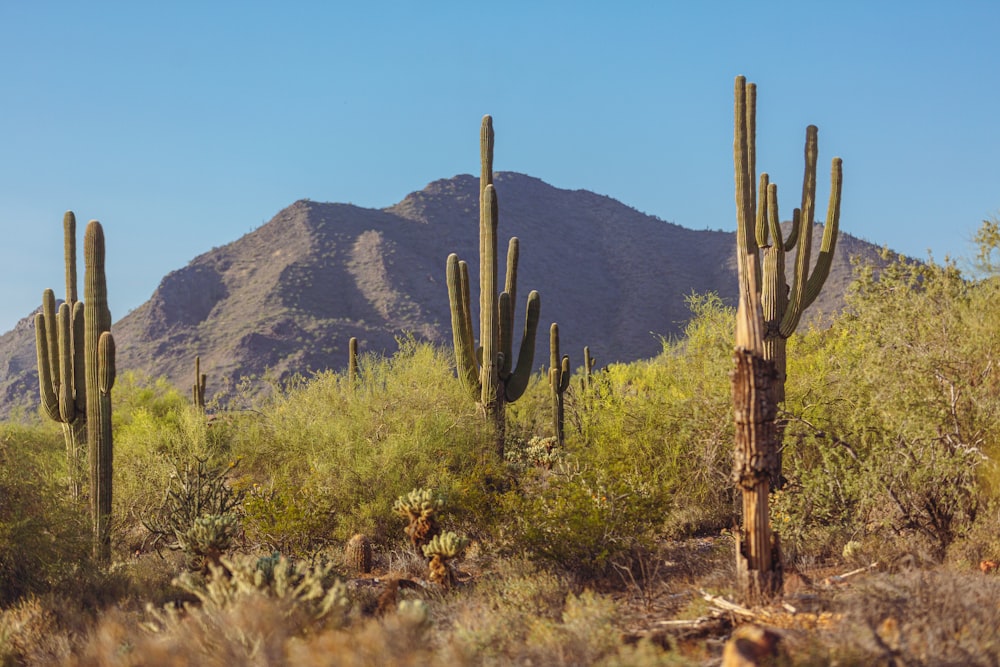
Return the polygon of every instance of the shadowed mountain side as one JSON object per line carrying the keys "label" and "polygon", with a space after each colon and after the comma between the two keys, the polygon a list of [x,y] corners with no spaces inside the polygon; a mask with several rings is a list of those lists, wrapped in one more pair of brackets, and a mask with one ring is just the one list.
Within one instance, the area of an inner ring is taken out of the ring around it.
{"label": "shadowed mountain side", "polygon": [[[278,213],[272,220],[234,242],[201,255],[164,278],[151,299],[115,324],[119,368],[164,375],[182,389],[193,383],[194,356],[200,354],[202,371],[209,374],[209,395],[245,375],[302,373],[346,366],[349,337],[358,336],[361,351],[392,353],[403,332],[450,347],[451,337],[445,274],[446,256],[453,251],[469,263],[473,304],[478,300],[478,178],[462,175],[432,183],[385,210],[371,210],[350,205],[299,201]],[[521,239],[515,313],[518,345],[528,291],[541,292],[541,322],[536,343],[535,368],[548,363],[548,324],[559,322],[562,352],[570,355],[574,369],[582,363],[582,346],[589,345],[599,365],[654,356],[662,347],[658,337],[679,335],[690,315],[684,298],[693,292],[717,292],[731,305],[736,297],[734,233],[690,230],[641,213],[611,198],[589,192],[558,189],[530,176],[500,171],[495,176],[500,215],[498,247],[503,256],[511,235]],[[0,339],[0,368],[6,371],[0,387],[0,411],[7,412],[13,404],[37,404],[33,327],[27,319]],[[807,316],[839,311],[852,273],[850,257],[859,254],[876,261],[876,247],[842,234],[828,285]],[[813,254],[821,232],[817,226]]]}

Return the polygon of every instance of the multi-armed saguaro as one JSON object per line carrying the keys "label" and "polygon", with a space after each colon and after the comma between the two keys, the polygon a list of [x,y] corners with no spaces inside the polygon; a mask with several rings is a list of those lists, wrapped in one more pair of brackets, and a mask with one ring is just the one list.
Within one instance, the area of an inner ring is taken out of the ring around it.
{"label": "multi-armed saguaro", "polygon": [[552,323],[550,329],[550,361],[549,376],[550,394],[552,401],[553,423],[554,434],[559,445],[564,444],[564,416],[565,412],[564,395],[569,386],[570,380],[570,359],[568,355],[560,356],[559,331],[557,323]]}
{"label": "multi-armed saguaro", "polygon": [[[806,161],[801,207],[793,216],[793,229],[788,239],[783,239],[779,223],[776,185],[769,183],[766,173],[761,175],[759,197],[754,194],[755,164],[755,86],[738,76],[735,83],[734,156],[738,228],[737,233],[737,255],[740,286],[733,385],[736,437],[733,476],[742,494],[743,528],[737,540],[737,574],[744,597],[752,600],[768,597],[780,589],[782,578],[780,545],[770,528],[768,502],[770,480],[780,478],[779,429],[776,425],[777,404],[784,398],[785,342],[794,331],[805,308],[816,298],[829,272],[837,236],[841,186],[841,159],[833,158],[831,195],[821,250],[813,272],[809,274],[816,180],[817,128],[809,125],[806,135]],[[790,292],[785,279],[784,253],[796,247],[797,257]]]}
{"label": "multi-armed saguaro", "polygon": [[84,243],[85,275],[84,301],[76,301],[75,217],[69,211],[64,218],[67,288],[67,299],[55,315],[55,301],[51,289],[43,292],[43,312],[35,318],[40,394],[43,411],[66,426],[71,484],[78,484],[73,476],[77,468],[78,448],[86,431],[90,475],[90,497],[95,556],[104,561],[110,560],[110,541],[109,526],[111,510],[112,482],[111,389],[115,380],[114,341],[110,333],[111,317],[107,304],[104,234],[99,222],[91,221],[86,228]]}
{"label": "multi-armed saguaro", "polygon": [[[806,128],[805,167],[800,208],[793,210],[793,226],[787,238],[783,238],[778,210],[777,185],[769,182],[768,173],[760,174],[759,195],[754,192],[756,148],[755,142],[756,86],[739,76],[736,83],[736,94],[743,99],[744,119],[736,124],[735,150],[737,183],[738,229],[738,262],[741,269],[749,257],[755,265],[765,326],[764,345],[766,358],[774,362],[778,373],[778,402],[784,399],[786,341],[795,330],[805,309],[816,299],[830,271],[838,234],[842,181],[842,160],[833,157],[831,168],[831,188],[820,253],[810,274],[811,247],[815,205],[818,146],[818,130],[813,124]],[[785,254],[795,249],[796,261],[791,288],[786,283]]]}
{"label": "multi-armed saguaro", "polygon": [[527,387],[532,372],[535,338],[540,311],[540,297],[535,290],[528,295],[524,332],[516,365],[512,354],[513,340],[514,304],[519,243],[517,237],[511,238],[508,249],[505,290],[497,293],[497,240],[498,208],[492,175],[494,135],[491,116],[483,117],[481,130],[480,229],[480,348],[476,348],[472,325],[468,267],[454,252],[447,258],[447,280],[455,354],[459,377],[487,416],[494,421],[497,452],[503,454],[505,427],[505,403],[517,400]]}
{"label": "multi-armed saguaro", "polygon": [[76,220],[72,211],[64,214],[64,249],[66,268],[66,298],[57,311],[54,293],[50,288],[43,291],[42,312],[36,315],[35,323],[41,405],[46,415],[62,425],[67,451],[67,466],[71,496],[76,498],[80,496],[81,460],[82,443],[86,440],[86,401],[84,363],[84,323],[83,303],[77,300],[76,235]]}
{"label": "multi-armed saguaro", "polygon": [[[737,215],[737,259],[740,272],[749,263],[753,265],[759,297],[763,313],[764,357],[774,363],[777,376],[774,390],[777,403],[784,402],[786,371],[786,342],[797,327],[803,312],[817,297],[830,271],[838,234],[842,183],[842,160],[833,157],[831,168],[831,188],[820,252],[810,274],[812,235],[815,210],[818,145],[818,129],[811,124],[806,130],[805,167],[800,208],[793,210],[792,228],[787,238],[783,237],[778,209],[777,185],[769,182],[768,173],[761,173],[758,193],[754,191],[756,151],[755,138],[756,86],[737,76],[736,83],[737,113],[742,115],[735,124],[734,156],[735,160]],[[786,282],[785,255],[794,249],[796,255],[791,287]],[[772,481],[780,480],[780,456],[777,470],[772,471]],[[741,278],[741,290],[748,289],[746,281]]]}

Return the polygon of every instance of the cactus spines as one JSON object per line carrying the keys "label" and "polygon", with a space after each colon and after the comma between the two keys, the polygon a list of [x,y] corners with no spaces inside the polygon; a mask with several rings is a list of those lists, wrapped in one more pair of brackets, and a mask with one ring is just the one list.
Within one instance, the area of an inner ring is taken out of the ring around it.
{"label": "cactus spines", "polygon": [[552,401],[552,411],[554,435],[559,446],[564,445],[564,395],[570,383],[570,360],[568,354],[560,357],[559,338],[559,332],[557,323],[552,323],[550,329],[550,360],[549,377],[550,393]]}
{"label": "cactus spines", "polygon": [[107,303],[107,292],[105,272],[105,247],[103,230],[99,222],[92,220],[86,228],[84,242],[85,278],[84,307],[84,353],[86,372],[86,404],[91,493],[91,507],[94,536],[95,557],[104,562],[110,561],[110,534],[109,530],[112,494],[112,467],[113,451],[111,427],[111,391],[115,377],[114,342],[110,332],[111,318]]}
{"label": "cactus spines", "polygon": [[359,574],[369,574],[372,570],[372,548],[370,540],[364,535],[359,533],[354,535],[346,544],[344,552],[344,564]]}
{"label": "cactus spines", "polygon": [[513,353],[513,316],[519,246],[517,238],[509,240],[504,291],[498,294],[497,275],[498,271],[497,246],[498,206],[496,192],[492,182],[492,169],[494,136],[491,116],[484,116],[481,128],[480,147],[481,153],[479,251],[480,286],[479,299],[480,334],[478,351],[473,332],[468,267],[454,252],[447,259],[447,277],[454,347],[458,374],[472,397],[494,424],[498,454],[503,455],[505,423],[505,404],[519,399],[529,383],[533,364],[535,339],[540,311],[540,297],[535,290],[528,295],[524,330],[516,364]]}
{"label": "cactus spines", "polygon": [[459,536],[453,532],[448,531],[437,535],[427,544],[423,546],[422,551],[425,557],[429,558],[429,580],[449,588],[454,582],[454,573],[449,564],[451,560],[460,555],[470,541],[466,538]]}
{"label": "cactus spines", "polygon": [[194,406],[200,410],[204,411],[206,404],[205,400],[207,383],[207,374],[202,374],[200,370],[200,356],[196,355],[195,362],[195,380],[192,389],[192,397]]}
{"label": "cactus spines", "polygon": [[404,496],[400,496],[394,503],[393,508],[395,512],[410,521],[404,531],[410,539],[412,545],[417,552],[440,532],[436,516],[437,512],[443,505],[443,500],[435,495],[431,489],[424,488],[413,490]]}
{"label": "cactus spines", "polygon": [[356,337],[351,337],[349,341],[349,354],[348,377],[349,385],[352,389],[356,386],[358,365],[357,357],[358,353],[358,342]]}
{"label": "cactus spines", "polygon": [[[804,311],[818,296],[830,270],[838,236],[842,182],[842,160],[834,156],[831,165],[831,187],[827,212],[819,254],[810,274],[810,265],[816,190],[816,170],[818,151],[818,130],[812,124],[806,129],[805,166],[800,207],[792,213],[793,226],[787,238],[783,238],[778,210],[777,186],[770,182],[767,173],[761,173],[757,193],[753,187],[755,176],[755,146],[756,86],[741,77],[736,78],[736,114],[734,152],[736,167],[737,237],[737,257],[741,292],[749,289],[744,268],[754,266],[764,321],[764,356],[774,362],[778,376],[775,388],[777,402],[783,402],[786,371],[786,340],[796,329]],[[796,257],[791,286],[787,284],[785,273],[785,254],[794,249]]]}

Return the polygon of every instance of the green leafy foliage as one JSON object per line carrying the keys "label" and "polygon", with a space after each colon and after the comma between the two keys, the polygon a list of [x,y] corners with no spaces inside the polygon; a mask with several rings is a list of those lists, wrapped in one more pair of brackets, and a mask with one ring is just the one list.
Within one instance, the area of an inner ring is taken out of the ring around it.
{"label": "green leafy foliage", "polygon": [[47,424],[43,427],[30,427],[13,423],[0,425],[0,604],[6,604],[23,595],[45,592],[72,575],[76,564],[87,562],[89,549],[89,528],[83,508],[66,498],[64,480],[66,460],[61,434]]}
{"label": "green leafy foliage", "polygon": [[1000,322],[1000,290],[994,280],[970,281],[963,278],[953,263],[918,263],[898,257],[877,275],[870,269],[863,270],[848,300],[852,309],[828,330],[811,332],[794,341],[788,358],[793,365],[786,408],[789,425],[786,440],[787,474],[792,482],[785,502],[775,504],[790,520],[776,522],[787,544],[816,549],[818,536],[825,535],[832,552],[849,539],[882,543],[895,541],[901,549],[917,549],[935,559],[943,558],[949,545],[968,531],[977,518],[996,472],[994,463],[1000,431],[1000,403],[998,399],[1000,340],[995,333]]}

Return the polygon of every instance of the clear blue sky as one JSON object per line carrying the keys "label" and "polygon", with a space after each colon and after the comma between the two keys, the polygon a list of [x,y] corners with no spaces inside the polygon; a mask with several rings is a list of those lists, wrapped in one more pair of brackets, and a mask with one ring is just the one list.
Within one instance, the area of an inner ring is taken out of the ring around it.
{"label": "clear blue sky", "polygon": [[689,228],[735,229],[732,148],[732,78],[741,73],[758,84],[758,165],[778,183],[787,217],[800,188],[805,126],[820,126],[820,197],[826,201],[829,160],[836,154],[844,159],[843,230],[916,257],[971,256],[970,239],[982,220],[1000,211],[1000,3],[899,1],[785,2],[466,2],[72,2],[7,0],[0,7],[0,332],[37,307],[43,287],[63,295],[61,214],[72,208],[80,224],[97,217],[106,227],[111,308],[116,320],[149,298],[163,275],[257,227],[298,198],[386,207],[434,180],[478,170],[478,128],[483,113],[495,116],[497,169],[524,172],[562,188],[587,188]]}

